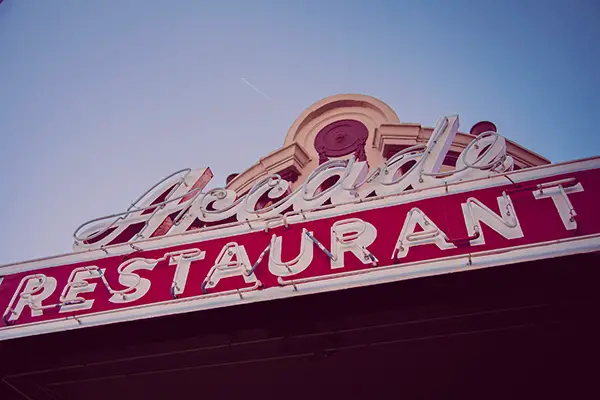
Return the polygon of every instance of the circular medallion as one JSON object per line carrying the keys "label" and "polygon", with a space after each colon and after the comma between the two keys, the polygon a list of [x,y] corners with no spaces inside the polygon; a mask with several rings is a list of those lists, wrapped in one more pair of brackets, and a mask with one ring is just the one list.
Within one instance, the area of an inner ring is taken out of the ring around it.
{"label": "circular medallion", "polygon": [[329,157],[340,157],[355,152],[360,154],[364,154],[364,146],[368,137],[368,128],[361,122],[354,120],[340,120],[329,124],[318,133],[315,138],[315,148],[319,154],[321,162]]}

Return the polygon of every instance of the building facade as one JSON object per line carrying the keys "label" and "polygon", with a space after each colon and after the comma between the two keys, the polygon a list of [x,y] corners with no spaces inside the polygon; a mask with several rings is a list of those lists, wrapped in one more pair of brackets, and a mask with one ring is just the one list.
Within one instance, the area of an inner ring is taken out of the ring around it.
{"label": "building facade", "polygon": [[595,206],[600,199],[600,157],[555,164],[498,134],[494,123],[481,121],[464,133],[459,130],[459,116],[442,117],[433,129],[401,122],[391,108],[376,98],[362,95],[338,95],[321,100],[305,110],[289,129],[282,147],[261,158],[257,163],[228,177],[225,188],[204,190],[213,175],[209,168],[179,170],[149,189],[126,211],[89,221],[76,228],[72,253],[0,267],[0,400],[63,400],[67,399],[308,398],[595,398],[595,314],[600,303],[596,291],[600,259],[600,218]]}

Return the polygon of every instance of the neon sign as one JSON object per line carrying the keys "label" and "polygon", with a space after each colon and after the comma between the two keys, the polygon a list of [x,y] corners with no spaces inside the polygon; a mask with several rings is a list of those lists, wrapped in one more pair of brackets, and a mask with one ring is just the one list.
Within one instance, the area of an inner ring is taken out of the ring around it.
{"label": "neon sign", "polygon": [[[0,340],[42,333],[314,293],[559,256],[600,250],[600,217],[596,210],[600,194],[600,158],[509,172],[513,161],[506,155],[504,139],[494,134],[483,134],[465,149],[454,171],[440,172],[441,162],[457,129],[457,117],[442,118],[427,146],[407,149],[391,158],[385,165],[370,172],[365,163],[339,160],[326,162],[316,169],[298,189],[290,192],[288,183],[275,176],[266,177],[241,198],[224,189],[202,192],[212,175],[208,169],[190,170],[171,176],[143,195],[127,212],[87,223],[75,232],[77,253],[0,268]],[[255,209],[258,200],[267,195],[274,203],[264,209]],[[320,185],[333,176],[340,177],[335,185],[319,192]],[[404,174],[400,171],[407,162],[411,165]],[[198,221],[209,224],[197,230]]]}
{"label": "neon sign", "polygon": [[[309,175],[303,185],[290,193],[290,183],[284,180],[277,174],[266,177],[255,184],[245,196],[239,197],[234,191],[223,189],[201,192],[212,176],[208,169],[178,171],[157,184],[148,191],[125,212],[90,221],[77,228],[74,234],[74,251],[93,249],[125,242],[134,242],[144,238],[177,234],[203,226],[233,219],[237,221],[251,221],[282,216],[291,208],[295,213],[317,208],[328,202],[335,205],[364,199],[371,195],[384,196],[401,193],[411,189],[421,189],[437,185],[490,176],[509,171],[513,168],[513,160],[506,152],[506,143],[503,137],[492,131],[482,133],[469,144],[460,155],[455,170],[440,173],[442,163],[458,129],[458,116],[450,116],[439,120],[427,145],[417,145],[398,152],[382,166],[370,171],[365,161],[335,159],[324,163]],[[259,200],[266,197],[275,203],[267,207],[258,208]],[[337,178],[337,182],[331,187],[321,191],[323,184],[332,178]],[[410,166],[407,172],[401,173],[406,166]]]}

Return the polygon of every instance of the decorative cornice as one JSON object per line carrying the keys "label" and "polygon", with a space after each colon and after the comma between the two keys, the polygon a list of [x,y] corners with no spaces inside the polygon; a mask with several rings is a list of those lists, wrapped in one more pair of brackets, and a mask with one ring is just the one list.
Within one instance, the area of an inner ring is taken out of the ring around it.
{"label": "decorative cornice", "polygon": [[248,191],[256,182],[268,175],[275,174],[288,169],[295,169],[299,175],[311,158],[308,152],[299,143],[293,143],[289,145],[277,150],[262,158],[254,165],[234,178],[227,184],[226,188],[241,193]]}

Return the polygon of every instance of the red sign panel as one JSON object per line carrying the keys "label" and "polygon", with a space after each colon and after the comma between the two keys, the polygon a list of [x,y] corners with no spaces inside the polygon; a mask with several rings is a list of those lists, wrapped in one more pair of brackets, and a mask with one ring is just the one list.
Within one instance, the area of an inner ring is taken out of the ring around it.
{"label": "red sign panel", "polygon": [[[120,316],[91,325],[163,314],[155,307],[213,300],[211,307],[219,306],[215,299],[227,297],[239,302],[283,297],[276,290],[285,290],[286,296],[301,293],[304,284],[323,285],[352,276],[401,269],[405,266],[425,270],[431,260],[461,258],[466,269],[481,254],[501,254],[502,250],[521,249],[531,245],[554,246],[562,241],[592,239],[597,248],[600,223],[597,205],[600,200],[600,168],[520,182],[516,185],[504,178],[507,184],[482,189],[450,192],[429,196],[424,192],[420,200],[407,202],[400,196],[352,205],[335,207],[301,215],[272,227],[241,234],[206,239],[198,232],[198,240],[146,250],[143,243],[129,248],[128,254],[110,255],[62,265],[49,260],[45,267],[12,273],[0,280],[0,312],[4,313],[0,326],[0,339],[49,331],[39,327],[19,335],[18,327],[39,326],[49,322],[63,321],[66,325],[52,329],[70,329],[86,324],[86,318],[121,311]],[[126,315],[136,309],[137,314]]]}

